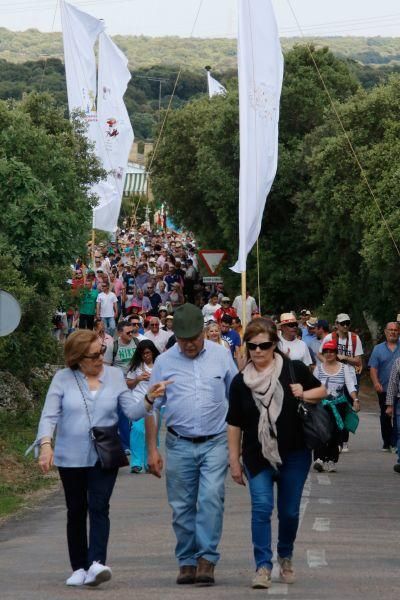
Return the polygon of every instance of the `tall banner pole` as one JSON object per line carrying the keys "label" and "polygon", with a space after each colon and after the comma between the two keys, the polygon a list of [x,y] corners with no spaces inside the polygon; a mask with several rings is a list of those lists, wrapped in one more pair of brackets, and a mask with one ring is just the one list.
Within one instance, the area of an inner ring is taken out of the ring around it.
{"label": "tall banner pole", "polygon": [[95,266],[95,230],[93,227],[92,231],[91,250],[91,257],[93,268],[94,270]]}
{"label": "tall banner pole", "polygon": [[242,330],[244,331],[246,327],[247,323],[246,302],[247,289],[246,288],[246,271],[245,271],[241,273],[241,282],[242,304]]}
{"label": "tall banner pole", "polygon": [[257,277],[258,297],[258,310],[260,314],[262,313],[261,304],[261,298],[260,277],[260,269],[259,248],[259,241],[257,238],[256,247],[257,267]]}

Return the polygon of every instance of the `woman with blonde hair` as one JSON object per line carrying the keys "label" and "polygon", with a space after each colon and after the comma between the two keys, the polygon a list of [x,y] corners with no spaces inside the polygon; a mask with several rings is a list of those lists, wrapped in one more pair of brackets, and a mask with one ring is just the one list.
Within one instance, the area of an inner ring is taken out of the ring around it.
{"label": "woman with blonde hair", "polygon": [[212,321],[207,324],[205,328],[205,338],[218,344],[230,351],[229,343],[222,339],[221,335],[221,331],[219,326],[217,322]]}

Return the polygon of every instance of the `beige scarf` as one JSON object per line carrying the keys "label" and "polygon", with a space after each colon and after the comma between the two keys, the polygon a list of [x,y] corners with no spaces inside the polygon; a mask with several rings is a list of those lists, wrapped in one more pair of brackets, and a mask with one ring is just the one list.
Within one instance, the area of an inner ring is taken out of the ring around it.
{"label": "beige scarf", "polygon": [[278,449],[276,423],[282,409],[284,393],[279,378],[282,370],[283,360],[280,354],[274,353],[274,359],[269,367],[261,372],[256,370],[253,363],[249,362],[243,370],[243,379],[246,386],[250,388],[255,403],[260,413],[258,428],[258,437],[261,444],[263,455],[275,469],[282,464]]}

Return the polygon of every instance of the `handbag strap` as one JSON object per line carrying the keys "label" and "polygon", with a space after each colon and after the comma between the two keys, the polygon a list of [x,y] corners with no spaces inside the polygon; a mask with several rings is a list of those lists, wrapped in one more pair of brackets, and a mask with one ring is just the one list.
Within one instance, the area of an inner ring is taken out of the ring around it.
{"label": "handbag strap", "polygon": [[293,364],[290,358],[289,360],[288,358],[289,362],[289,369],[290,377],[292,381],[293,384],[297,383],[296,382],[295,374]]}
{"label": "handbag strap", "polygon": [[73,371],[74,376],[79,389],[83,400],[90,427],[90,431],[92,431],[92,422],[88,408],[85,396],[82,388],[80,384],[79,380],[75,371]]}

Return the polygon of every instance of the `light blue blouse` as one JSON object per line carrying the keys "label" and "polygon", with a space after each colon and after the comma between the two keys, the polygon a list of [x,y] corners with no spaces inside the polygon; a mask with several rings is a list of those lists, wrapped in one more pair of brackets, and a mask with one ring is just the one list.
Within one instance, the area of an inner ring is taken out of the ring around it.
{"label": "light blue blouse", "polygon": [[51,382],[46,398],[38,428],[36,444],[44,437],[49,435],[52,439],[56,428],[56,438],[54,452],[54,465],[62,467],[85,467],[94,466],[98,459],[90,433],[90,424],[83,399],[75,378],[75,373],[85,396],[91,420],[91,426],[109,426],[117,423],[118,419],[117,409],[118,405],[129,419],[138,420],[147,414],[143,398],[139,400],[135,400],[127,386],[122,371],[118,368],[105,365],[103,372],[99,379],[101,384],[94,399],[91,395],[86,378],[80,370],[72,371],[69,367],[58,371]]}

